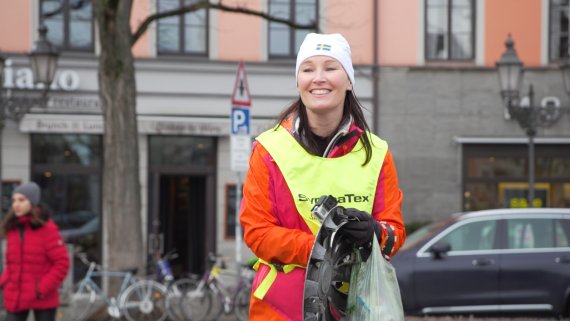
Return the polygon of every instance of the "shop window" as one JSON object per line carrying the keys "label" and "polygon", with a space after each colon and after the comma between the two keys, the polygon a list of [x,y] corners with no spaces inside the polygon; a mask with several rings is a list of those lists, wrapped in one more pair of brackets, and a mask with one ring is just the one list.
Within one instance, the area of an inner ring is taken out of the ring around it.
{"label": "shop window", "polygon": [[187,165],[200,166],[210,166],[215,163],[216,156],[215,151],[215,141],[212,137],[198,136],[152,136],[149,142],[150,148],[153,152],[149,155],[150,161],[150,165],[174,165],[183,166]]}
{"label": "shop window", "polygon": [[570,13],[569,0],[550,0],[550,17],[549,21],[550,25],[549,28],[550,32],[549,37],[549,56],[551,61],[556,61],[567,57],[569,53],[569,15]]}
{"label": "shop window", "polygon": [[[201,9],[201,10],[159,19],[157,23],[157,45],[159,54],[177,54],[206,56],[208,52],[208,9]],[[159,12],[170,11],[197,1],[198,0],[158,0],[157,5]]]}
{"label": "shop window", "polygon": [[[32,134],[31,139],[32,169],[31,178],[40,185],[42,192],[42,201],[50,210],[54,221],[59,227],[65,242],[73,245],[75,251],[86,252],[91,260],[101,262],[101,244],[100,240],[101,222],[101,203],[102,199],[101,176],[102,151],[101,136],[97,135],[83,135],[67,134],[63,135],[51,134]],[[84,275],[86,267],[80,261],[76,260],[73,273],[75,282]]]}
{"label": "shop window", "polygon": [[[517,183],[509,182],[500,182],[498,185],[499,201],[503,208],[528,208],[529,206],[528,202],[529,186],[527,182],[521,182]],[[536,208],[543,207],[550,207],[550,196],[551,184],[547,183],[534,183],[534,198],[532,206]]]}
{"label": "shop window", "polygon": [[425,55],[427,60],[472,60],[474,57],[474,37],[475,9],[473,0],[426,0],[425,37]]}
{"label": "shop window", "polygon": [[93,12],[91,0],[41,0],[40,4],[40,22],[44,24],[48,29],[47,38],[54,44],[62,50],[77,51],[93,51],[94,46],[93,35]]}
{"label": "shop window", "polygon": [[[501,144],[497,145],[483,144],[465,144],[463,148],[463,210],[479,210],[493,208],[524,208],[529,207],[528,200],[528,146],[523,144]],[[570,148],[566,145],[540,144],[535,146],[535,197],[533,201],[533,207],[570,207]]]}
{"label": "shop window", "polygon": [[43,164],[61,164],[87,166],[101,166],[102,155],[102,151],[100,147],[100,137],[92,135],[39,135],[33,137],[33,142],[32,163],[36,165]]}
{"label": "shop window", "polygon": [[491,156],[486,157],[473,157],[468,160],[467,175],[470,177],[526,177],[526,159],[523,157],[517,157],[507,156],[503,157]]}
{"label": "shop window", "polygon": [[[269,46],[268,50],[270,58],[294,58],[302,42],[307,34],[317,30],[297,30],[281,23],[269,22],[269,30],[268,34],[269,38]],[[302,24],[307,24],[318,21],[318,9],[317,0],[269,0],[269,15],[293,21]]]}
{"label": "shop window", "polygon": [[0,210],[0,220],[3,216],[3,215],[9,211],[11,207],[11,200],[12,194],[14,190],[17,186],[21,184],[21,181],[17,180],[2,180],[2,186],[1,193],[0,197],[2,197],[2,207]]}

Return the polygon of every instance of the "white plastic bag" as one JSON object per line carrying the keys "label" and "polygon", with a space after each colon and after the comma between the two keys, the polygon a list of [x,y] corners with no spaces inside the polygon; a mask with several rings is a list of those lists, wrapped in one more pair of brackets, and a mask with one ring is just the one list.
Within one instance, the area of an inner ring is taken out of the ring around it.
{"label": "white plastic bag", "polygon": [[374,235],[372,252],[367,261],[354,266],[352,270],[350,284],[348,300],[348,320],[353,321],[404,321],[404,316],[399,287],[394,267],[383,257],[376,236]]}

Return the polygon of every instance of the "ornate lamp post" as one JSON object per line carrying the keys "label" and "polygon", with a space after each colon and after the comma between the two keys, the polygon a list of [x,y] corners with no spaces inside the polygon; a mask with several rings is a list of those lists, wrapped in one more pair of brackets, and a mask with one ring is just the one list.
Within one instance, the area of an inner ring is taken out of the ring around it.
{"label": "ornate lamp post", "polygon": [[59,52],[51,42],[47,40],[47,27],[41,26],[38,30],[40,35],[38,41],[35,42],[34,48],[29,54],[30,61],[33,75],[35,84],[42,84],[44,87],[44,95],[49,91],[49,87],[54,78],[58,60]]}
{"label": "ornate lamp post", "polygon": [[[59,55],[58,51],[52,43],[47,38],[47,27],[42,26],[38,29],[39,33],[39,39],[35,42],[33,50],[29,54],[32,71],[35,84],[42,84],[43,88],[42,94],[40,100],[32,99],[13,97],[7,91],[2,89],[3,81],[2,77],[4,69],[4,64],[5,60],[0,54],[0,192],[2,191],[2,134],[7,119],[18,121],[33,107],[45,107],[47,100],[47,93],[54,78],[57,62]],[[3,194],[0,193],[0,216],[3,214]]]}
{"label": "ornate lamp post", "polygon": [[[499,79],[502,99],[507,109],[506,119],[515,119],[528,137],[528,206],[533,207],[535,191],[534,187],[535,181],[535,161],[534,140],[536,133],[538,127],[547,127],[551,126],[560,119],[561,113],[561,107],[553,105],[539,106],[535,106],[533,85],[529,84],[528,97],[528,104],[521,99],[520,94],[520,89],[523,77],[523,64],[518,57],[514,46],[514,42],[509,34],[505,44],[507,49],[496,63]],[[570,62],[567,60],[561,68],[563,76],[566,92],[570,94]]]}

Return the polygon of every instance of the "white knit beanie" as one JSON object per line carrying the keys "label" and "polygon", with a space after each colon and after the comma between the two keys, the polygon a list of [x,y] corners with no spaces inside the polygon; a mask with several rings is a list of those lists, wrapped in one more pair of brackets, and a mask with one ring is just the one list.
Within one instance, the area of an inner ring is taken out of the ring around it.
{"label": "white knit beanie", "polygon": [[310,33],[305,38],[300,47],[297,57],[295,74],[297,80],[299,68],[303,61],[310,57],[320,55],[328,56],[333,58],[340,62],[347,74],[353,86],[355,85],[354,72],[351,57],[351,49],[346,39],[340,34],[322,34]]}

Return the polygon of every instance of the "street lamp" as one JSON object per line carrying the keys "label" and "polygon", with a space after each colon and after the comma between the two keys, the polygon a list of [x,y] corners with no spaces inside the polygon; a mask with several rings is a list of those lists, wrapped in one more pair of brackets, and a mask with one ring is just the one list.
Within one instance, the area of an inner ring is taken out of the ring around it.
{"label": "street lamp", "polygon": [[[544,106],[536,106],[534,100],[534,91],[532,83],[529,86],[528,96],[528,101],[521,99],[520,94],[524,70],[522,61],[519,59],[514,46],[514,42],[509,34],[505,44],[506,50],[501,57],[496,63],[503,102],[507,108],[505,115],[507,119],[513,119],[517,121],[528,137],[528,206],[533,208],[535,191],[534,185],[535,181],[535,163],[534,140],[536,133],[538,127],[547,127],[551,126],[560,119],[561,113],[561,107],[553,104],[548,104]],[[561,67],[566,92],[570,95],[570,61],[567,60]]]}
{"label": "street lamp", "polygon": [[14,97],[10,95],[10,89],[3,90],[3,76],[5,59],[0,54],[0,217],[3,213],[2,172],[2,134],[7,118],[18,122],[32,107],[46,107],[47,101],[47,93],[54,78],[57,62],[59,55],[58,51],[52,43],[47,38],[47,27],[42,25],[39,29],[39,38],[35,43],[32,51],[28,54],[30,61],[34,82],[36,85],[41,84],[42,90],[42,94],[40,99],[30,99],[26,97]]}
{"label": "street lamp", "polygon": [[29,53],[29,57],[34,78],[34,82],[37,84],[42,84],[44,87],[44,93],[46,94],[54,78],[59,54],[58,50],[55,47],[47,38],[47,27],[43,25],[38,29],[39,33],[39,39],[35,43],[34,49]]}

